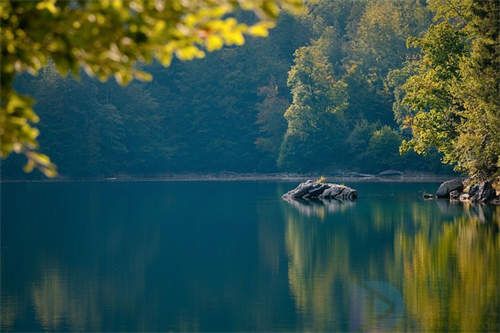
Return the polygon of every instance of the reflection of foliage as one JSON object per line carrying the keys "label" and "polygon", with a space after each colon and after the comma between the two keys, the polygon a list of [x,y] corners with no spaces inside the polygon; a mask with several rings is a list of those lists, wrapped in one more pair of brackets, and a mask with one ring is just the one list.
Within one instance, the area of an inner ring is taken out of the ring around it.
{"label": "reflection of foliage", "polygon": [[[383,281],[401,291],[405,306],[404,315],[391,323],[395,327],[382,327],[382,330],[437,331],[449,330],[468,331],[498,331],[500,322],[497,311],[500,305],[498,297],[498,281],[500,274],[500,240],[498,236],[499,208],[490,209],[459,205],[439,206],[433,202],[416,201],[399,204],[374,201],[368,205],[357,204],[356,209],[329,215],[323,217],[303,211],[286,208],[287,223],[285,233],[289,264],[289,286],[299,312],[303,315],[306,328],[313,330],[348,330],[384,326],[376,320],[377,311],[366,298],[363,287],[368,281]],[[343,317],[349,315],[349,322],[340,322]]]}
{"label": "reflection of foliage", "polygon": [[4,295],[4,290],[2,290],[2,294],[0,310],[0,330],[5,331],[11,330],[12,326],[14,323],[18,314],[19,309],[18,308],[18,301],[16,297],[8,296]]}
{"label": "reflection of foliage", "polygon": [[457,330],[466,332],[481,331],[499,331],[498,309],[500,305],[498,297],[498,282],[500,271],[500,240],[498,236],[498,224],[481,224],[477,219],[461,217],[454,220],[453,223],[441,225],[441,229],[435,237],[429,237],[429,226],[422,226],[414,236],[399,230],[395,238],[397,252],[396,257],[402,260],[404,275],[403,285],[405,302],[411,316],[415,318],[425,331]]}
{"label": "reflection of foliage", "polygon": [[[145,272],[157,248],[158,240],[152,237],[151,243],[136,245],[134,254],[125,254],[131,265],[122,268],[121,273],[113,271],[106,274],[103,279],[96,271],[79,270],[75,271],[66,271],[59,268],[57,264],[49,263],[41,273],[41,278],[32,284],[32,303],[38,321],[45,330],[58,331],[67,326],[73,331],[104,331],[107,324],[103,319],[103,308],[110,308],[114,311],[126,313],[134,311],[134,315],[140,320],[147,321],[144,317],[151,315],[133,308],[135,304],[141,301],[145,294],[146,285],[144,279]],[[116,259],[114,252],[123,247],[127,240],[121,238],[119,232],[112,235],[105,255]],[[129,279],[122,279],[123,271],[130,272]],[[139,330],[149,330],[153,329],[149,326],[133,328]],[[104,252],[100,252],[101,258]]]}
{"label": "reflection of foliage", "polygon": [[286,246],[289,258],[288,274],[290,289],[295,299],[296,305],[300,312],[310,316],[311,322],[305,323],[313,326],[306,328],[323,331],[332,329],[328,324],[333,316],[340,312],[341,306],[334,301],[336,294],[334,283],[337,280],[350,280],[349,257],[349,248],[348,239],[342,235],[338,235],[326,232],[313,223],[308,223],[299,217],[292,215],[288,217],[285,234],[286,240]]}
{"label": "reflection of foliage", "polygon": [[[184,331],[208,330],[221,322],[205,320],[218,313],[231,330],[244,328],[257,331],[268,331],[295,307],[297,318],[291,316],[289,322],[279,322],[291,330],[326,331],[365,331],[375,327],[382,331],[483,330],[498,331],[497,297],[499,270],[498,207],[490,214],[495,222],[482,223],[458,204],[442,212],[435,202],[405,201],[401,198],[360,200],[354,208],[326,215],[323,221],[316,215],[308,216],[287,204],[265,199],[258,203],[256,215],[252,215],[253,205],[243,205],[242,220],[234,222],[234,213],[224,210],[238,193],[227,191],[227,201],[221,201],[210,186],[203,192],[203,185],[183,183],[174,191],[165,184],[153,185],[143,192],[136,187],[128,194],[119,183],[114,191],[98,195],[88,189],[80,193],[74,189],[57,193],[54,199],[62,205],[56,210],[41,203],[36,208],[41,219],[49,222],[28,229],[20,218],[17,231],[33,248],[33,252],[22,251],[26,246],[21,242],[7,244],[22,259],[2,267],[7,277],[3,282],[1,315],[3,330],[22,328],[23,324],[31,322],[49,330],[104,331],[126,326],[130,330],[153,331],[165,330]],[[377,306],[367,297],[369,281],[382,281],[401,294],[406,303],[404,316],[386,326],[377,321]],[[64,228],[47,220],[55,214],[64,220]],[[197,202],[197,212],[193,213],[193,200],[185,200],[189,196],[205,198]],[[148,223],[144,221],[145,212],[156,212]],[[212,231],[214,225],[223,226],[224,232]],[[70,193],[79,203],[65,200]],[[283,184],[271,198],[284,192]],[[222,208],[207,214],[216,205]],[[158,187],[165,191],[165,195],[157,192]],[[288,303],[290,294],[295,304]],[[208,201],[209,193],[216,198]],[[215,215],[219,220],[210,220]]]}
{"label": "reflection of foliage", "polygon": [[[52,267],[48,273],[44,274],[41,281],[34,284],[33,289],[33,303],[37,317],[44,329],[52,331],[59,330],[65,319],[72,330],[99,330],[101,319],[101,315],[98,309],[98,303],[96,289],[96,285],[92,285],[92,281],[86,281],[77,288],[71,288],[61,272]],[[74,295],[77,290],[78,294]]]}
{"label": "reflection of foliage", "polygon": [[64,317],[64,312],[66,311],[68,304],[68,291],[64,282],[57,272],[53,271],[44,276],[41,282],[33,287],[33,301],[39,321],[45,329],[55,330],[60,324]]}

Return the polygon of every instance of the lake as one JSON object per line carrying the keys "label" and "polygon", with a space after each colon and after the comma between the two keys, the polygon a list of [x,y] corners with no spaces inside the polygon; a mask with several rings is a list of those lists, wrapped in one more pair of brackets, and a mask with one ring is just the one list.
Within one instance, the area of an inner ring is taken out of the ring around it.
{"label": "lake", "polygon": [[433,192],[438,184],[424,183],[347,183],[359,191],[359,199],[352,203],[328,202],[324,203],[286,202],[279,197],[297,184],[286,182],[236,182],[89,182],[1,183],[1,331],[414,331],[500,331],[500,270],[499,207],[452,204],[446,201],[423,201],[422,192]]}

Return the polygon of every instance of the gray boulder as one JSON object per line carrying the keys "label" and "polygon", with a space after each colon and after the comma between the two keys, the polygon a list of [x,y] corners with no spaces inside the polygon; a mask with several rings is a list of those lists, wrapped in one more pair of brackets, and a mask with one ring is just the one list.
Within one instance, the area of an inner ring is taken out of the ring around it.
{"label": "gray boulder", "polygon": [[319,183],[309,180],[305,182],[300,184],[295,188],[286,193],[282,197],[285,199],[326,199],[347,200],[354,201],[357,197],[357,191],[349,187],[342,185],[330,183]]}
{"label": "gray boulder", "polygon": [[312,180],[307,180],[306,182],[299,184],[296,188],[291,191],[288,192],[289,197],[294,198],[302,198],[315,188],[316,188],[317,183],[316,185]]}
{"label": "gray boulder", "polygon": [[492,186],[492,182],[490,181],[486,181],[479,184],[472,186],[471,187],[469,191],[470,200],[474,202],[488,202],[494,199],[496,195],[496,193]]}
{"label": "gray boulder", "polygon": [[461,192],[463,189],[463,183],[461,179],[455,179],[447,181],[446,181],[441,184],[436,192],[436,197],[441,198],[449,198],[450,196],[450,192],[455,191]]}
{"label": "gray boulder", "polygon": [[451,200],[458,200],[460,196],[461,192],[457,191],[459,190],[454,190],[449,193],[449,196]]}

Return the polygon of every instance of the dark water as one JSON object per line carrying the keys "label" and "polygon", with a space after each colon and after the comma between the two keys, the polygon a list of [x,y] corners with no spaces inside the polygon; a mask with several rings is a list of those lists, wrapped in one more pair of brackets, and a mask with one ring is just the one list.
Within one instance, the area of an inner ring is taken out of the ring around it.
{"label": "dark water", "polygon": [[2,184],[1,232],[1,331],[235,331],[304,331],[500,331],[500,242],[498,232],[500,209],[492,207],[466,207],[441,201],[423,201],[418,192],[435,190],[436,184],[352,184],[360,193],[359,201],[349,204],[291,204],[281,200],[280,195],[295,185],[289,183],[242,182],[139,182],[135,183],[34,183]]}

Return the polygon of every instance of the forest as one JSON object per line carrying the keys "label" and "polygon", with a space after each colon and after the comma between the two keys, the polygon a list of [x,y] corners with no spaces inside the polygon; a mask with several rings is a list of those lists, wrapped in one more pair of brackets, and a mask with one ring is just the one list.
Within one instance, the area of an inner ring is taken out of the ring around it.
{"label": "forest", "polygon": [[[490,176],[497,172],[498,156],[498,112],[495,70],[496,52],[474,35],[496,36],[494,9],[482,12],[464,0],[463,5],[469,12],[453,13],[439,1],[428,3],[419,0],[383,1],[321,0],[306,4],[306,10],[300,15],[283,13],[267,38],[248,37],[243,46],[227,46],[200,59],[185,62],[174,59],[168,69],[156,62],[141,67],[154,78],[149,82],[134,81],[124,87],[113,81],[101,82],[81,71],[80,79],[60,76],[52,64],[44,68],[35,76],[24,74],[17,77],[14,86],[20,92],[33,96],[36,101],[34,108],[40,119],[40,150],[50,156],[62,177],[139,176],[189,172],[199,173],[218,172],[312,172],[330,174],[347,171],[375,173],[389,169],[430,173],[451,173],[453,165],[457,171],[480,176]],[[40,173],[25,174],[21,170],[26,158],[16,155],[2,162],[2,178],[41,177]],[[488,100],[488,116],[483,116],[481,107],[472,110],[463,93],[474,90],[489,94],[480,101]],[[474,126],[482,128],[481,134],[465,126],[461,118],[479,119]],[[490,73],[491,80],[478,87],[475,80],[482,73]],[[457,117],[456,108],[466,115]],[[246,20],[245,13],[240,13],[241,20]],[[485,2],[485,6],[498,6]]]}

